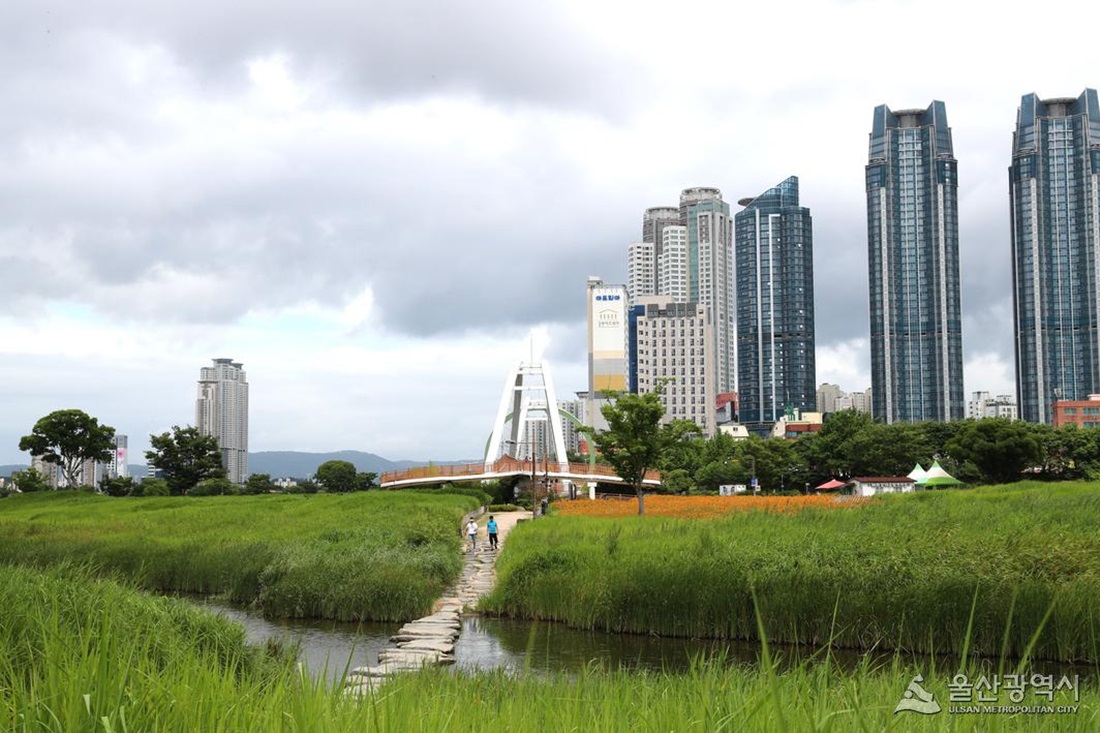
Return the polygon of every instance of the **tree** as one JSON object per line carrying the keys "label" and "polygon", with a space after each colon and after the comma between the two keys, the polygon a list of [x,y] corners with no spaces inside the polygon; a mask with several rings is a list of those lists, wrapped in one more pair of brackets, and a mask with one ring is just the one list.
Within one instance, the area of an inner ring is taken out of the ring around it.
{"label": "tree", "polygon": [[97,419],[78,409],[57,410],[36,421],[30,435],[23,436],[19,443],[19,449],[39,458],[43,461],[60,467],[65,484],[70,487],[76,487],[79,482],[80,469],[85,462],[90,460],[99,462],[108,461],[114,449],[115,428],[105,425],[100,425]]}
{"label": "tree", "polygon": [[1040,444],[1030,426],[1022,422],[999,418],[989,418],[966,423],[947,444],[947,448],[953,457],[960,461],[970,461],[980,470],[984,479],[996,483],[1006,483],[1020,480],[1023,469],[1037,465],[1041,458]]}
{"label": "tree", "polygon": [[[655,390],[645,394],[623,393],[612,395],[601,411],[609,427],[605,430],[597,431],[586,427],[581,431],[590,435],[600,453],[615,470],[619,477],[634,488],[638,501],[638,514],[644,514],[643,481],[647,470],[656,466],[663,452],[684,434],[686,429],[683,420],[666,427],[660,424],[666,410],[661,401],[662,385]],[[697,430],[690,422],[686,424]]]}
{"label": "tree", "polygon": [[101,492],[111,496],[121,497],[130,495],[134,490],[136,483],[132,477],[109,477],[105,476],[101,479],[99,488]]}
{"label": "tree", "polygon": [[254,473],[249,476],[244,485],[244,493],[249,494],[264,494],[272,492],[277,488],[268,473]]}
{"label": "tree", "polygon": [[146,477],[140,482],[135,484],[130,494],[131,497],[143,497],[168,496],[170,492],[167,481],[163,479]]}
{"label": "tree", "polygon": [[163,473],[171,495],[182,495],[187,493],[201,481],[211,478],[220,478],[226,476],[221,461],[221,453],[215,436],[201,434],[196,427],[185,427],[173,426],[171,432],[150,436],[151,450],[145,452],[147,462]]}
{"label": "tree", "polygon": [[224,477],[205,478],[189,490],[188,494],[192,496],[212,496],[236,494],[239,490],[236,484]]}
{"label": "tree", "polygon": [[44,475],[32,467],[24,470],[13,473],[11,477],[14,487],[21,492],[26,493],[46,491],[51,488]]}
{"label": "tree", "polygon": [[358,485],[357,469],[351,462],[342,460],[330,460],[321,464],[317,469],[315,475],[316,480],[327,492],[342,493],[355,491]]}

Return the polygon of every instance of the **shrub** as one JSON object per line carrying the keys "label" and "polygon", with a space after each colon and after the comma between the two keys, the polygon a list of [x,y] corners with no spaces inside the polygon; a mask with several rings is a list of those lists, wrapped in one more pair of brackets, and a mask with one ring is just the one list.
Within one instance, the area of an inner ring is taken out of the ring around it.
{"label": "shrub", "polygon": [[139,483],[135,484],[129,496],[138,497],[168,496],[170,493],[170,489],[166,480],[155,478],[145,478]]}
{"label": "shrub", "polygon": [[201,481],[187,493],[192,496],[207,496],[236,494],[240,492],[238,488],[231,480],[224,478],[212,478]]}

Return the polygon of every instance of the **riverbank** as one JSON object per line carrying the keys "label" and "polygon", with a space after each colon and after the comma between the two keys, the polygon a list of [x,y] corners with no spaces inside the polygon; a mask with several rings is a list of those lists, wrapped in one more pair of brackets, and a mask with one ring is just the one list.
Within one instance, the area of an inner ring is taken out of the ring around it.
{"label": "riverbank", "polygon": [[424,614],[462,569],[458,529],[461,517],[477,505],[474,499],[457,495],[378,491],[347,494],[116,498],[85,492],[51,492],[10,497],[0,507],[0,555],[5,562],[44,568],[77,561],[129,580],[149,590],[221,596],[231,602],[253,606],[270,618],[323,618],[341,620],[406,621]]}
{"label": "riverbank", "polygon": [[[959,668],[914,667],[900,661],[843,671],[826,661],[780,671],[768,659],[751,668],[698,660],[684,674],[605,671],[590,667],[568,674],[533,675],[502,671],[455,674],[441,668],[394,676],[380,694],[354,697],[299,670],[279,648],[244,645],[239,627],[176,599],[156,598],[67,569],[44,571],[0,566],[0,729],[68,732],[113,730],[212,731],[264,730],[343,731],[592,730],[887,730],[905,723],[930,731],[1024,730],[1093,731],[1100,725],[1100,695],[1093,684],[1061,689],[1048,700],[1033,687],[1011,704],[1006,690],[999,693],[1006,706],[1051,706],[1051,712],[989,715],[952,712],[949,686]],[[934,713],[895,712],[918,674],[939,711]]]}
{"label": "riverbank", "polygon": [[810,508],[800,512],[740,511],[718,519],[681,520],[658,517],[596,518],[553,516],[516,534],[499,567],[499,584],[482,605],[489,612],[511,617],[560,621],[577,627],[646,634],[760,640],[757,611],[769,638],[784,643],[901,650],[906,652],[1096,662],[1100,654],[1100,490],[1093,484],[1031,484],[960,491],[929,491],[877,499],[843,510]]}

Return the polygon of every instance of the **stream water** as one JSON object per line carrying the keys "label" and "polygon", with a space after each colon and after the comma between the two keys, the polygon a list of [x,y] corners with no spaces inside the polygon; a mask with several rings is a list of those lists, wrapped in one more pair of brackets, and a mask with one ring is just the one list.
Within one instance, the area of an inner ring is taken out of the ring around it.
{"label": "stream water", "polygon": [[[756,665],[760,659],[759,643],[688,639],[585,631],[551,623],[472,616],[463,618],[461,634],[455,647],[456,667],[462,670],[488,669],[527,670],[539,673],[576,672],[592,664],[612,669],[684,672],[698,655],[720,655],[729,664]],[[371,623],[358,624],[316,620],[266,620],[260,614],[206,599],[202,605],[243,625],[250,643],[261,643],[273,638],[299,644],[299,659],[315,675],[338,681],[348,669],[376,664],[378,655],[401,624]],[[829,657],[840,666],[853,669],[869,660],[873,666],[889,665],[893,652],[876,653],[867,661],[864,653],[851,650],[834,650]],[[1037,661],[1028,664],[1027,671],[1048,674],[1078,674],[1082,680],[1095,676],[1096,668]],[[810,647],[776,646],[772,651],[783,667],[821,658]],[[955,664],[947,659],[936,661],[937,669],[952,669]],[[927,665],[927,658],[912,656],[915,663]],[[994,670],[997,664],[991,659],[987,665]]]}

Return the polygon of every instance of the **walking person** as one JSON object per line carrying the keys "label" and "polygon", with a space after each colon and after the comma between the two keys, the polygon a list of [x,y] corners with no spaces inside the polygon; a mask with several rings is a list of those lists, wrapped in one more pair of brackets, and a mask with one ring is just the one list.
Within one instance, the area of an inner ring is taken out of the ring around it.
{"label": "walking person", "polygon": [[466,530],[469,540],[469,551],[474,552],[476,549],[476,538],[478,527],[477,523],[472,519],[466,524]]}
{"label": "walking person", "polygon": [[487,529],[490,548],[492,550],[498,550],[498,525],[493,515],[490,515],[487,525]]}

